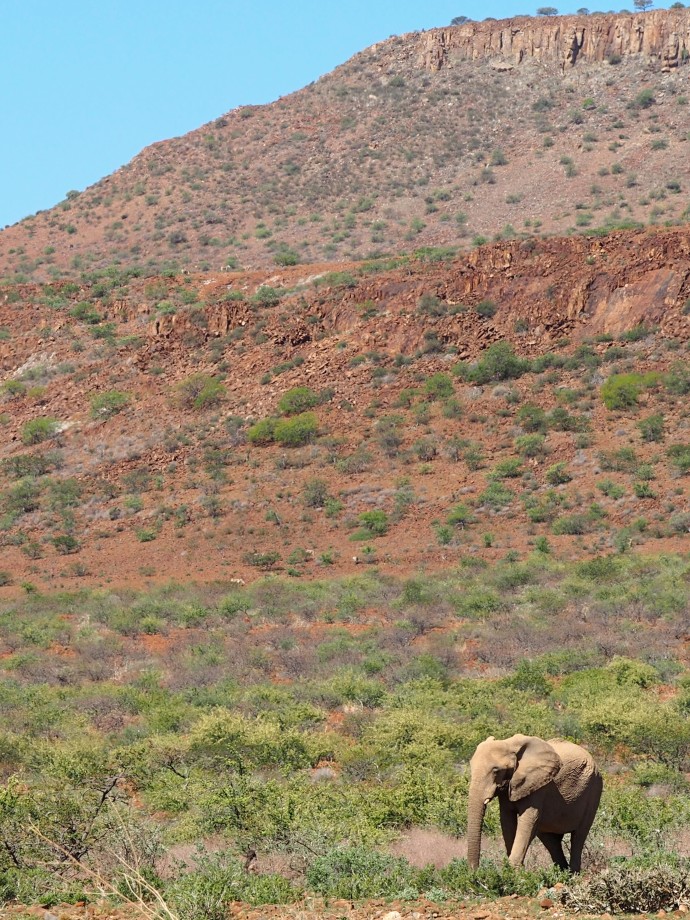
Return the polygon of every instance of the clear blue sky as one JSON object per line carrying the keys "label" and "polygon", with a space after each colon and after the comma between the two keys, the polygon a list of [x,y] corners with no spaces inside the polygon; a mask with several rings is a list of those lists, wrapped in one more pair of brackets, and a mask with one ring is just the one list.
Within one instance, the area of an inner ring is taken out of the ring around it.
{"label": "clear blue sky", "polygon": [[[3,0],[1,21],[0,91],[0,227],[59,202],[70,189],[81,190],[128,161],[146,145],[193,129],[238,105],[265,103],[302,87],[372,43],[398,33],[447,25],[457,14],[476,19],[533,12],[543,0],[486,0],[310,0],[57,0]],[[561,12],[573,12],[584,0],[557,3]]]}

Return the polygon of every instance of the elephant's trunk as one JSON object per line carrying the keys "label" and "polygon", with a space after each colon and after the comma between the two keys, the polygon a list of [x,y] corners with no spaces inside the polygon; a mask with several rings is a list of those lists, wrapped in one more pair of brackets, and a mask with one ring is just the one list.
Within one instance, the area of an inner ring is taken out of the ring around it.
{"label": "elephant's trunk", "polygon": [[468,808],[467,843],[467,859],[470,867],[475,870],[479,865],[481,845],[481,833],[486,806],[482,789],[470,786]]}

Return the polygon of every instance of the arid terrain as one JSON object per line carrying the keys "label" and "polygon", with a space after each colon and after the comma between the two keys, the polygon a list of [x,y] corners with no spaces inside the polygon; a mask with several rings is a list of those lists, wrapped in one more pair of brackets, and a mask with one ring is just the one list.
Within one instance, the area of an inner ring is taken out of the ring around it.
{"label": "arid terrain", "polygon": [[[282,570],[299,556],[298,573],[341,572],[369,560],[391,571],[452,565],[467,553],[523,553],[542,535],[568,556],[603,551],[640,516],[649,523],[634,541],[654,538],[658,552],[683,547],[686,527],[666,531],[657,523],[687,511],[685,483],[668,451],[686,441],[685,391],[673,394],[659,381],[628,406],[608,409],[599,391],[607,378],[632,370],[663,374],[685,361],[689,324],[690,235],[680,229],[617,232],[606,237],[502,242],[454,259],[431,261],[428,254],[396,262],[301,266],[263,272],[140,278],[109,276],[82,284],[22,285],[7,289],[0,309],[2,384],[4,504],[3,563],[9,590],[28,579],[56,587],[86,582],[251,577],[252,565]],[[252,426],[268,417],[295,415],[279,402],[296,388],[307,388],[304,405],[318,426],[295,445],[252,440]],[[477,381],[471,369],[500,340],[535,369],[498,369]],[[553,533],[553,520],[567,508],[584,510],[597,498],[603,517],[576,536]],[[632,490],[639,465],[652,463],[654,482],[642,499]],[[530,502],[555,494],[559,500],[541,522],[530,521]],[[368,536],[357,527],[367,511],[383,513],[386,522]],[[475,510],[449,536],[447,519],[459,503]],[[652,439],[640,427],[642,419],[661,413],[663,431]],[[622,449],[635,458],[612,473],[605,457]],[[494,503],[485,489],[498,480],[510,488],[505,500]],[[555,423],[530,421],[530,406],[545,416],[557,409]],[[559,462],[567,470],[561,483],[548,472]],[[621,487],[607,497],[605,487],[613,479]]]}
{"label": "arid terrain", "polygon": [[[690,905],[690,640],[686,618],[690,597],[690,208],[688,196],[690,9],[645,13],[488,21],[385,40],[289,98],[228,113],[195,133],[149,147],[117,173],[0,234],[0,781],[0,916],[57,918],[161,916],[174,920],[279,917],[505,920],[687,909]],[[469,759],[480,740],[518,733],[579,741],[594,753],[605,777],[604,799],[586,849],[581,882],[555,872],[535,845],[523,873],[504,865],[495,805],[486,814],[484,860],[475,874],[464,860]]]}
{"label": "arid terrain", "polygon": [[171,264],[199,271],[355,259],[429,246],[471,246],[483,239],[577,233],[587,229],[683,222],[688,216],[688,56],[690,52],[690,11],[677,8],[646,13],[490,21],[393,37],[374,45],[306,88],[269,105],[236,109],[187,135],[150,146],[119,171],[81,192],[72,189],[58,206],[22,221],[0,234],[0,276],[45,280],[115,265],[142,264],[161,270]]}

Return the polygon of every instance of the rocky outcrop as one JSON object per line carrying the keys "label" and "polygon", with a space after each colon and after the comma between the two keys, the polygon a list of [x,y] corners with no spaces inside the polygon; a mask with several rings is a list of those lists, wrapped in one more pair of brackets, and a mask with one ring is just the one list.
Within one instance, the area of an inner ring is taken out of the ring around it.
{"label": "rocky outcrop", "polygon": [[690,61],[690,9],[677,10],[660,10],[639,14],[601,14],[536,18],[522,17],[505,20],[489,20],[431,31],[421,36],[420,62],[425,69],[435,71],[452,64],[453,59],[490,60],[500,69],[530,60],[557,65],[562,71],[582,61],[600,62],[632,55],[643,55],[659,62],[663,69],[672,69]]}

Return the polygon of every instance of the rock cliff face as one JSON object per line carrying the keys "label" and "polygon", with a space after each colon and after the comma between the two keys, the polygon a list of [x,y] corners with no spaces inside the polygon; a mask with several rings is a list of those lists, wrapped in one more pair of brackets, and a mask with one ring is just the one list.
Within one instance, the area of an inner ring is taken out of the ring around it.
{"label": "rock cliff face", "polygon": [[431,31],[420,37],[420,56],[422,67],[434,72],[452,63],[454,58],[467,60],[490,59],[499,67],[512,66],[531,60],[553,64],[564,70],[581,61],[602,62],[616,56],[643,55],[658,61],[663,69],[672,69],[690,61],[690,9],[677,10],[658,10],[640,14],[601,14],[535,18],[521,17],[505,20],[491,20]]}

